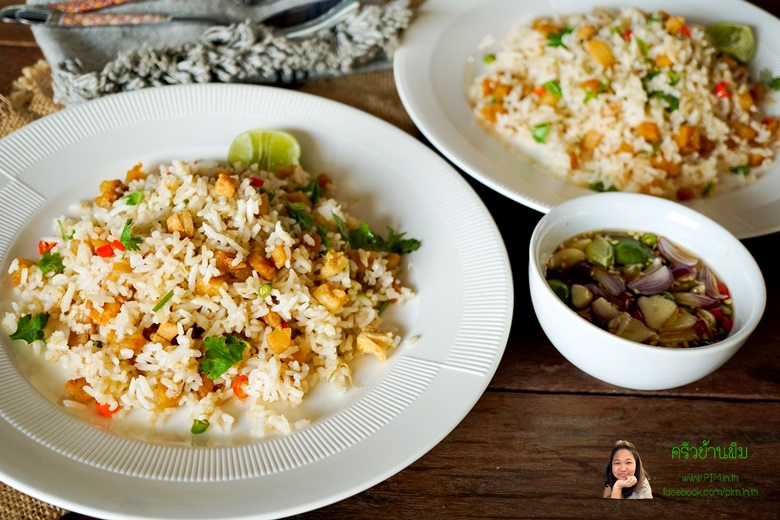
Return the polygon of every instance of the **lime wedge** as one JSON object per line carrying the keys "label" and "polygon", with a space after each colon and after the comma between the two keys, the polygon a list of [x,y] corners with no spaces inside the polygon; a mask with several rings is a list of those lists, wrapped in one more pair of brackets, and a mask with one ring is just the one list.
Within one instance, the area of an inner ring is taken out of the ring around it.
{"label": "lime wedge", "polygon": [[254,129],[243,132],[235,137],[230,146],[227,158],[230,165],[235,166],[237,162],[244,166],[248,166],[252,164],[257,164],[261,170],[273,172],[279,167],[298,163],[300,158],[301,150],[300,144],[292,134],[277,130]]}
{"label": "lime wedge", "polygon": [[748,63],[755,53],[756,46],[753,32],[749,25],[739,23],[729,22],[717,22],[707,26],[705,30],[708,35],[713,39],[714,46],[722,52],[729,55],[743,63]]}

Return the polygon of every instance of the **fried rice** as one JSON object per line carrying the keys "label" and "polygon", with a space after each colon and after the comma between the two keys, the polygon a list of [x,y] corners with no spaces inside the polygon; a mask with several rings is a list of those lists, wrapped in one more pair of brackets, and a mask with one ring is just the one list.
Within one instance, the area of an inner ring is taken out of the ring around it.
{"label": "fried rice", "polygon": [[[351,247],[349,234],[362,226],[334,196],[335,185],[324,173],[314,177],[297,164],[280,168],[274,174],[253,167],[234,170],[214,163],[174,161],[147,175],[140,163],[127,172],[126,180],[103,181],[97,198],[76,205],[80,218],[59,218],[50,237],[44,237],[39,244],[40,259],[15,258],[8,269],[16,297],[1,323],[8,334],[33,330],[26,338],[32,350],[67,373],[62,399],[65,406],[99,412],[119,419],[137,409],[147,414],[152,424],[161,425],[176,411],[187,410],[194,430],[230,431],[237,420],[250,420],[252,435],[261,436],[270,431],[288,433],[309,423],[306,419],[293,423],[277,406],[297,407],[319,381],[346,390],[351,382],[350,361],[367,353],[383,362],[402,341],[398,331],[384,327],[380,314],[388,304],[402,304],[414,296],[413,290],[400,282],[400,254],[363,245]],[[239,403],[243,418],[223,409],[226,403]]]}
{"label": "fried rice", "polygon": [[778,147],[778,120],[764,115],[765,85],[751,77],[744,65],[717,51],[703,26],[686,22],[684,18],[661,12],[649,14],[632,7],[616,11],[597,9],[588,14],[542,18],[512,28],[496,52],[485,56],[485,69],[468,88],[474,116],[505,145],[540,164],[544,170],[565,181],[599,191],[614,190],[645,193],[679,201],[722,194],[754,182],[771,164]]}

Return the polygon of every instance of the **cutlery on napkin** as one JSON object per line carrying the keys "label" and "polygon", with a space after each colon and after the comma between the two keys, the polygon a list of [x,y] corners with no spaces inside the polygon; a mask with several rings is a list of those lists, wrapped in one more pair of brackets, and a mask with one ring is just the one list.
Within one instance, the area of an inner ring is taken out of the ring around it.
{"label": "cutlery on napkin", "polygon": [[[77,0],[65,3],[97,3],[100,7],[69,13],[54,10],[48,2],[29,2],[27,9],[46,9],[40,16],[51,23],[31,24],[35,39],[51,67],[55,100],[67,106],[112,93],[174,84],[220,82],[287,84],[322,77],[334,77],[357,71],[390,67],[389,60],[402,32],[411,22],[413,13],[408,0],[383,1],[379,0],[271,0],[250,2],[246,0],[144,0]],[[50,22],[61,21],[66,14],[73,16],[109,15],[116,16],[159,15],[175,18],[191,18],[190,23],[152,21],[91,26],[62,26]],[[317,12],[313,19],[291,27],[273,28],[270,24],[289,14],[298,15]]]}

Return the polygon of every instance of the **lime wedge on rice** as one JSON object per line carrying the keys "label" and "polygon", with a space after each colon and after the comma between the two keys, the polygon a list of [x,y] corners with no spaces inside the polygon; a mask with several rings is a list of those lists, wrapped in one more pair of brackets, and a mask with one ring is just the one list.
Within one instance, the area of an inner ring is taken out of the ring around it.
{"label": "lime wedge on rice", "polygon": [[253,129],[243,132],[234,138],[229,149],[227,159],[231,166],[239,163],[244,166],[248,166],[252,164],[257,164],[261,170],[275,172],[278,167],[298,163],[300,158],[301,150],[300,144],[292,134],[277,130]]}
{"label": "lime wedge on rice", "polygon": [[755,53],[756,45],[754,35],[752,29],[748,25],[739,23],[729,22],[716,22],[705,27],[706,32],[713,40],[714,45],[717,49],[743,63],[748,63]]}

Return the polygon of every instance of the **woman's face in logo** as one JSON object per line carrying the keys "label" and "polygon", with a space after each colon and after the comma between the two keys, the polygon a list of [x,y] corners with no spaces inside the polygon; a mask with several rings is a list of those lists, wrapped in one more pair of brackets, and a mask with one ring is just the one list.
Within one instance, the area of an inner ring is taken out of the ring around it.
{"label": "woman's face in logo", "polygon": [[634,457],[630,450],[624,449],[620,449],[615,454],[612,461],[612,471],[616,478],[620,480],[623,480],[630,476],[634,476],[636,469],[636,462]]}

